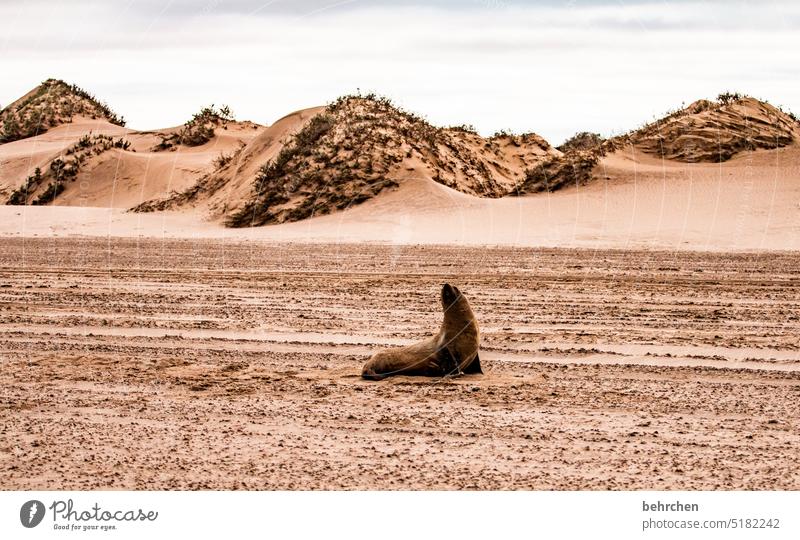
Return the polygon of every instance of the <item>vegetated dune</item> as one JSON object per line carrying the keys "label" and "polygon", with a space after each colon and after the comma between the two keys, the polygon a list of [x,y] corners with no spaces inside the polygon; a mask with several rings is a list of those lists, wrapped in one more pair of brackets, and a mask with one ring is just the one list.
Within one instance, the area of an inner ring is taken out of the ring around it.
{"label": "vegetated dune", "polygon": [[182,191],[172,193],[167,197],[145,201],[132,209],[138,212],[148,212],[181,208],[200,203],[214,215],[219,216],[224,214],[230,205],[235,206],[251,198],[254,190],[254,180],[260,168],[275,158],[282,149],[286,141],[305,126],[308,121],[325,108],[317,107],[294,112],[278,120],[270,126],[262,130],[247,144],[237,148],[228,161],[202,177]]}
{"label": "vegetated dune", "polygon": [[55,123],[48,121],[42,125],[53,126],[43,133],[0,145],[0,199],[7,204],[86,206],[114,208],[129,208],[149,199],[167,196],[174,191],[181,191],[194,184],[199,177],[227,159],[265,128],[251,122],[235,122],[227,109],[204,108],[183,126],[150,132],[139,132],[122,127],[113,113],[106,115],[94,114],[104,109],[92,109],[96,102],[91,101],[78,89],[60,81],[48,81],[3,111],[3,118],[31,117],[31,110],[42,112],[43,118],[57,118]]}
{"label": "vegetated dune", "polygon": [[[198,234],[226,236],[218,226],[246,227],[268,224],[285,224],[257,233],[264,238],[363,240],[422,243],[491,243],[531,245],[581,245],[601,241],[606,245],[701,245],[707,248],[787,248],[800,241],[800,150],[798,124],[793,115],[753,98],[723,93],[716,102],[700,101],[637,130],[606,140],[596,134],[582,132],[555,149],[535,134],[480,136],[467,126],[439,128],[375,95],[343,97],[327,106],[296,111],[267,127],[231,121],[227,109],[205,108],[183,126],[154,132],[136,132],[110,123],[107,119],[78,117],[39,136],[0,145],[0,196],[13,203],[134,209],[138,212],[171,211],[171,215],[151,221],[140,214],[128,221],[118,217],[119,227],[134,226],[138,234],[182,235],[187,226]],[[108,233],[112,221],[98,215],[90,219]],[[51,225],[53,231],[70,231],[79,225],[66,222]],[[21,215],[26,232],[37,226]],[[67,219],[68,213],[48,214],[53,219]],[[81,234],[95,234],[88,224]]]}
{"label": "vegetated dune", "polygon": [[388,100],[370,95],[342,97],[328,106],[299,111],[280,120],[245,148],[226,166],[204,178],[192,189],[163,201],[152,201],[137,207],[137,211],[162,210],[188,204],[204,204],[213,216],[223,216],[229,226],[247,226],[296,221],[345,209],[370,199],[386,190],[400,187],[413,180],[433,182],[476,197],[498,198],[513,192],[526,169],[559,152],[536,134],[514,135],[501,133],[489,138],[482,137],[468,126],[441,128],[433,126],[423,119],[393,106]]}
{"label": "vegetated dune", "polygon": [[[657,157],[665,161],[684,163],[718,163],[726,161],[743,152],[781,148],[792,144],[800,134],[800,125],[795,117],[767,103],[754,98],[737,94],[723,93],[716,101],[700,100],[629,133],[606,140],[596,133],[580,132],[557,148],[562,152],[528,169],[516,192],[520,194],[555,191],[566,187],[584,185],[600,177],[614,181],[615,176],[609,176],[609,169],[617,171],[616,166],[608,167],[604,156],[620,153],[630,156],[638,152]],[[635,167],[637,159],[629,159],[628,164]],[[612,157],[610,163],[618,163],[617,159]],[[623,176],[628,176],[629,171],[624,171]]]}
{"label": "vegetated dune", "polygon": [[7,143],[41,134],[52,128],[73,122],[77,118],[106,121],[117,126],[125,126],[124,119],[116,115],[107,105],[76,85],[71,85],[57,79],[48,79],[29,92],[0,111],[0,143]]}
{"label": "vegetated dune", "polygon": [[783,148],[744,152],[723,163],[686,163],[664,160],[635,149],[622,149],[601,158],[593,171],[594,181],[528,196],[493,199],[478,198],[424,179],[409,179],[403,186],[344,211],[274,227],[227,233],[231,237],[279,240],[332,242],[388,242],[394,244],[430,244],[605,247],[714,250],[800,250],[800,145],[796,143]]}
{"label": "vegetated dune", "polygon": [[743,151],[784,147],[795,141],[800,133],[800,125],[793,115],[760,100],[737,94],[724,93],[714,102],[702,99],[632,132],[608,141],[605,150],[615,150],[625,146],[631,146],[646,153],[667,159],[683,162],[723,162]]}
{"label": "vegetated dune", "polygon": [[[726,161],[743,152],[780,148],[792,144],[800,132],[795,117],[757,99],[731,94],[721,94],[716,102],[702,100],[639,129],[607,141],[595,133],[580,133],[556,149],[536,135],[499,134],[485,139],[467,127],[439,128],[374,96],[345,96],[327,107],[300,111],[279,122],[282,127],[273,134],[263,134],[266,141],[242,151],[241,159],[207,176],[190,189],[167,200],[150,201],[135,209],[141,211],[175,209],[187,204],[197,206],[231,226],[249,226],[297,221],[351,208],[388,191],[400,191],[403,195],[389,199],[398,204],[414,208],[413,199],[444,194],[435,184],[473,197],[494,198],[556,191],[601,180],[613,182],[635,175],[639,162],[653,155],[676,164]],[[686,168],[665,167],[664,177],[686,175]],[[621,162],[631,169],[619,168]]]}
{"label": "vegetated dune", "polygon": [[428,245],[560,247],[718,251],[800,250],[800,146],[796,143],[783,148],[743,152],[724,163],[684,163],[662,159],[634,149],[621,150],[604,156],[595,170],[595,179],[590,183],[527,196],[492,199],[474,197],[425,178],[407,178],[399,188],[389,190],[347,210],[275,226],[227,228],[214,221],[203,220],[202,205],[181,207],[177,210],[145,214],[112,209],[68,207],[22,207],[0,206],[0,237],[51,237],[76,236],[176,238],[222,238],[237,242],[389,243],[401,254],[407,245]]}

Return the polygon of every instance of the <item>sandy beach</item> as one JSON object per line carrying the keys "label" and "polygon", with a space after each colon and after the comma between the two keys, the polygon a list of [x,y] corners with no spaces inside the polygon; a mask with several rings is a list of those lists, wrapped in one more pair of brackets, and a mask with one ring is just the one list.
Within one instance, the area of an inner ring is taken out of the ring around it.
{"label": "sandy beach", "polygon": [[[800,284],[797,253],[730,254],[662,251],[270,243],[227,239],[4,238],[0,264],[0,304],[2,308],[0,411],[0,480],[9,489],[799,489],[795,449],[800,443],[800,344]],[[442,318],[436,294],[444,281],[456,282],[469,298],[481,325],[484,374],[446,380],[399,377],[377,383],[359,379],[360,367],[374,350],[434,334]]]}

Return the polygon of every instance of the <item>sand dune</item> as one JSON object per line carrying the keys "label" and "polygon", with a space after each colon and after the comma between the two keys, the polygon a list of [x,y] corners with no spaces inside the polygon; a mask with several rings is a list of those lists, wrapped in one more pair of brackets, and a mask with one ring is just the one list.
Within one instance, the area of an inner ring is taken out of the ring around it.
{"label": "sand dune", "polygon": [[196,182],[199,177],[213,169],[215,160],[222,155],[232,155],[243,144],[255,137],[264,128],[248,123],[234,123],[207,143],[197,147],[178,147],[173,151],[153,152],[152,148],[159,140],[154,132],[137,132],[99,121],[93,121],[60,126],[42,135],[0,146],[0,196],[8,199],[39,168],[45,176],[43,182],[28,191],[27,202],[32,204],[55,179],[51,174],[53,161],[60,159],[69,162],[72,154],[66,154],[84,137],[109,136],[115,140],[129,144],[128,148],[90,148],[88,157],[79,167],[75,175],[63,181],[64,189],[54,198],[45,203],[60,206],[84,206],[122,208],[130,208],[150,199],[170,196],[172,192],[185,190]]}
{"label": "sand dune", "polygon": [[[7,200],[67,208],[42,210],[29,207],[2,207],[4,235],[202,236],[288,240],[362,241],[394,243],[549,246],[628,246],[691,249],[798,249],[800,245],[800,145],[796,120],[785,112],[752,98],[731,95],[717,102],[699,101],[641,129],[607,141],[585,133],[556,149],[536,135],[499,134],[485,139],[467,127],[439,128],[374,96],[350,96],[329,105],[291,113],[268,127],[209,116],[197,116],[184,126],[142,133],[111,123],[108,119],[77,116],[36,136],[0,145],[0,195]],[[252,231],[230,231],[225,225],[246,226],[272,224]],[[37,167],[43,172],[40,180],[29,181]],[[65,169],[71,176],[54,180]]]}
{"label": "sand dune", "polygon": [[0,144],[0,195],[8,195],[20,186],[28,176],[32,174],[37,167],[43,170],[48,170],[51,162],[80,140],[85,134],[107,135],[113,137],[126,137],[132,130],[109,123],[105,120],[76,117],[72,122],[53,128],[41,135],[4,144]]}
{"label": "sand dune", "polygon": [[317,215],[341,211],[401,187],[410,179],[425,178],[458,191],[478,197],[496,198],[514,192],[526,168],[560,152],[536,134],[513,135],[501,134],[488,138],[481,137],[467,126],[439,128],[412,114],[395,107],[387,100],[370,96],[345,96],[328,106],[298,111],[277,122],[274,128],[245,148],[229,166],[203,177],[196,186],[167,200],[151,201],[138,207],[137,211],[172,209],[187,205],[200,205],[228,225],[238,227],[298,221]]}
{"label": "sand dune", "polygon": [[89,118],[78,115],[42,134],[0,145],[0,199],[10,204],[25,204],[119,208],[127,209],[154,198],[163,198],[194,185],[198,178],[215,168],[215,163],[221,156],[232,157],[240,148],[259,134],[265,127],[253,123],[232,121],[215,126],[207,142],[196,146],[175,144],[167,148],[158,148],[165,138],[178,136],[185,126],[153,131],[140,132],[122,127],[102,118]]}
{"label": "sand dune", "polygon": [[150,199],[167,196],[173,192],[182,191],[194,184],[198,178],[214,168],[214,162],[222,155],[231,156],[245,143],[257,135],[263,127],[237,123],[228,125],[227,129],[205,144],[197,147],[178,147],[175,151],[151,152],[154,136],[150,134],[138,134],[126,137],[132,144],[131,150],[114,149],[97,159],[88,170],[79,174],[76,182],[69,183],[67,189],[53,203],[57,205],[79,206],[98,206],[120,208],[130,208]]}
{"label": "sand dune", "polygon": [[342,212],[281,225],[241,229],[224,228],[219,222],[204,221],[205,211],[199,207],[158,213],[127,213],[123,211],[91,208],[0,207],[0,235],[47,236],[85,235],[90,236],[203,237],[277,240],[281,241],[380,242],[399,244],[451,244],[478,245],[638,247],[724,251],[729,250],[800,250],[800,145],[794,145],[773,151],[747,152],[722,164],[684,164],[665,162],[639,152],[615,153],[602,159],[597,170],[609,176],[593,183],[556,192],[515,198],[483,199],[464,194],[425,178],[408,178],[401,187]]}
{"label": "sand dune", "polygon": [[270,126],[262,130],[247,144],[237,149],[227,164],[206,174],[201,176],[191,185],[166,197],[147,200],[134,207],[133,211],[142,212],[194,208],[202,204],[200,212],[204,215],[219,218],[230,211],[235,211],[251,198],[253,190],[253,181],[261,167],[277,156],[287,139],[306,125],[308,121],[321,111],[323,107],[317,107],[294,112],[280,119]]}
{"label": "sand dune", "polygon": [[266,233],[262,236],[316,237],[391,241],[396,236],[419,242],[514,243],[544,245],[600,240],[661,245],[718,245],[748,247],[795,245],[797,208],[797,121],[785,112],[753,98],[734,96],[716,102],[700,101],[627,135],[606,141],[583,133],[557,150],[535,135],[482,137],[463,128],[439,129],[376,98],[343,98],[328,108],[307,110],[269,149],[246,148],[247,166],[212,174],[186,193],[167,201],[151,201],[140,210],[187,208],[227,225],[250,226],[312,219],[309,223]]}
{"label": "sand dune", "polygon": [[48,79],[17,100],[0,110],[0,143],[6,143],[42,134],[55,127],[74,122],[76,119],[87,118],[94,120],[103,120],[118,126],[125,126],[125,121],[110,109],[107,105],[79,87],[54,79]]}
{"label": "sand dune", "polygon": [[683,162],[724,162],[743,150],[772,149],[786,146],[795,141],[800,133],[800,125],[795,117],[770,104],[751,97],[734,94],[721,94],[717,101],[699,100],[637,130],[609,141],[608,147],[614,149],[627,146],[632,146],[644,152],[667,159]]}

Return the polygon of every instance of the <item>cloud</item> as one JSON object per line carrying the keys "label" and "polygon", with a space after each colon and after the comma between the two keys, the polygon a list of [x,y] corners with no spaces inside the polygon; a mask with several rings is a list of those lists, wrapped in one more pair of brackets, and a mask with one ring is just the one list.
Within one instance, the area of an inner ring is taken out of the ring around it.
{"label": "cloud", "polygon": [[627,129],[671,107],[727,89],[748,92],[800,110],[794,57],[799,45],[800,6],[788,3],[764,4],[574,2],[537,3],[488,1],[462,2],[341,2],[220,0],[201,2],[140,0],[112,3],[92,0],[57,4],[33,0],[26,3],[0,6],[0,19],[10,22],[0,40],[0,100],[10,102],[50,75],[78,83],[107,101],[135,127],[150,128],[181,123],[204,103],[229,103],[240,117],[268,123],[293,110],[324,103],[358,88],[377,91],[441,124],[471,123],[487,134],[502,128],[538,132],[556,143],[578,130],[588,129],[606,134]]}

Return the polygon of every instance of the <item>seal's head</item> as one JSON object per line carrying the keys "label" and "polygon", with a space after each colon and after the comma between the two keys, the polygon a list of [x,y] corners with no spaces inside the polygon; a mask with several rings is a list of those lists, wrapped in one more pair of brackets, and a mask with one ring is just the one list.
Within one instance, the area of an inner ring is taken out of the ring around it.
{"label": "seal's head", "polygon": [[465,314],[469,313],[471,318],[471,312],[468,301],[458,288],[447,283],[443,285],[441,293],[441,299],[442,307],[445,313],[461,313]]}
{"label": "seal's head", "polygon": [[441,295],[441,300],[443,308],[446,310],[458,301],[461,296],[461,294],[458,288],[447,283],[445,283],[442,288]]}

